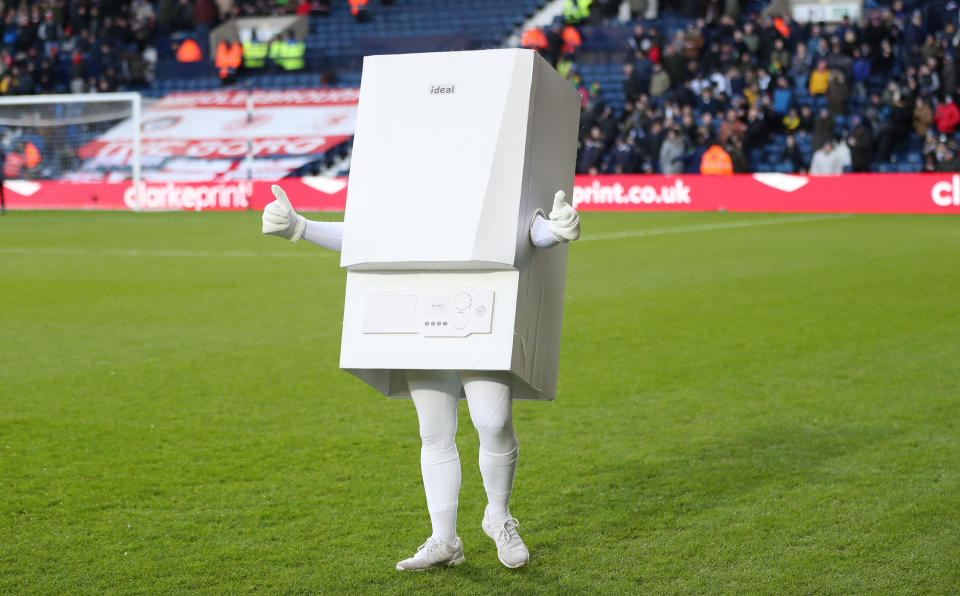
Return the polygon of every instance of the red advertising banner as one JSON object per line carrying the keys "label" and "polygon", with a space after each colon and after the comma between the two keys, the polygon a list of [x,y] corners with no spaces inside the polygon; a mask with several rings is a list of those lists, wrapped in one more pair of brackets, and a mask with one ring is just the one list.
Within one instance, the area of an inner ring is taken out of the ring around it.
{"label": "red advertising banner", "polygon": [[[806,213],[960,213],[960,174],[847,174],[836,176],[805,176],[782,174],[755,174],[731,176],[644,176],[640,175],[577,177],[572,203],[580,211],[716,211]],[[269,181],[224,180],[204,182],[143,182],[140,187],[140,208],[144,210],[215,210],[260,209],[273,198]],[[7,206],[16,209],[131,209],[135,207],[135,194],[131,182],[98,183],[10,180],[5,183]],[[341,211],[346,203],[347,178],[303,177],[280,180],[295,207],[300,210]]]}
{"label": "red advertising banner", "polygon": [[960,175],[948,174],[848,174],[833,176],[809,176],[774,173],[760,173],[749,175],[721,176],[577,176],[572,205],[582,211],[712,211],[822,213],[960,213]]}
{"label": "red advertising banner", "polygon": [[[274,198],[270,189],[273,182],[256,180],[252,181],[234,180],[235,181],[141,183],[139,208],[148,211],[167,211],[176,210],[195,211],[261,209]],[[106,183],[74,183],[70,182],[9,180],[5,182],[7,207],[14,209],[100,209],[123,210],[136,208],[136,198],[133,186],[130,182]],[[282,179],[281,183],[297,209],[308,211],[342,211],[345,207],[347,178],[304,177]]]}

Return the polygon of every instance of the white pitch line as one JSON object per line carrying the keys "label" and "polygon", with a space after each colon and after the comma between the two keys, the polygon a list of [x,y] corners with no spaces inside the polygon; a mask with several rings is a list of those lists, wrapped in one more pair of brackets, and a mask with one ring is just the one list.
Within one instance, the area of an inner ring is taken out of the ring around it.
{"label": "white pitch line", "polygon": [[758,226],[784,224],[849,218],[854,216],[847,214],[838,214],[836,215],[827,215],[800,217],[752,220],[712,224],[706,224],[644,230],[637,230],[584,236],[580,241],[604,240],[663,235],[679,233],[718,230]]}
{"label": "white pitch line", "polygon": [[246,258],[265,257],[288,258],[315,258],[328,256],[322,251],[312,252],[272,252],[238,251],[182,250],[147,249],[93,249],[29,247],[0,247],[0,253],[11,254],[36,255],[93,256],[169,257],[237,257]]}

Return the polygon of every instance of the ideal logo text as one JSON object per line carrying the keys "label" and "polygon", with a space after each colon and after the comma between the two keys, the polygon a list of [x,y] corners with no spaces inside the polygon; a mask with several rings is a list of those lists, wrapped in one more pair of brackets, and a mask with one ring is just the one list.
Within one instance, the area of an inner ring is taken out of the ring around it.
{"label": "ideal logo text", "polygon": [[429,93],[431,95],[449,95],[455,92],[455,84],[439,84],[437,85],[431,85]]}

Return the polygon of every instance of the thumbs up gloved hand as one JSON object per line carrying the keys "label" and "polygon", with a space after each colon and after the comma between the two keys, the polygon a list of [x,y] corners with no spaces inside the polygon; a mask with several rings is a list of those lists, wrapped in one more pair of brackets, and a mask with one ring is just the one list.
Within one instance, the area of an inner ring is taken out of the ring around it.
{"label": "thumbs up gloved hand", "polygon": [[296,213],[289,201],[283,189],[274,184],[271,189],[276,199],[265,207],[262,217],[262,233],[272,235],[280,236],[287,239],[291,242],[297,242],[302,236],[307,222],[304,217]]}
{"label": "thumbs up gloved hand", "polygon": [[561,190],[555,194],[553,208],[549,215],[549,228],[554,237],[560,242],[564,242],[577,240],[580,235],[580,220],[577,212],[570,204],[565,201],[565,193]]}

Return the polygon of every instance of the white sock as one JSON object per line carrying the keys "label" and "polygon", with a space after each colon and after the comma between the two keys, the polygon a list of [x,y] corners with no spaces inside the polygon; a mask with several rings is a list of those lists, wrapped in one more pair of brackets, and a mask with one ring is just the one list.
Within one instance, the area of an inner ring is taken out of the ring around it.
{"label": "white sock", "polygon": [[456,542],[456,530],[458,497],[461,481],[460,461],[456,446],[452,445],[446,449],[440,450],[421,449],[421,468],[428,508],[432,525],[434,538],[451,545]]}
{"label": "white sock", "polygon": [[430,515],[434,539],[453,545],[456,541],[456,530],[458,497],[461,481],[461,473],[459,456],[455,441],[457,425],[457,399],[460,389],[459,379],[456,374],[448,371],[407,371],[407,380],[418,415],[422,442],[421,453],[421,469],[428,510]]}
{"label": "white sock", "polygon": [[488,497],[488,504],[486,512],[488,519],[498,520],[510,517],[509,510],[509,501],[512,490],[518,458],[518,447],[505,454],[497,454],[489,452],[481,447],[479,451],[479,465],[485,490]]}
{"label": "white sock", "polygon": [[441,511],[430,511],[430,515],[433,532],[432,537],[437,540],[452,546],[456,543],[456,538],[457,508]]}

